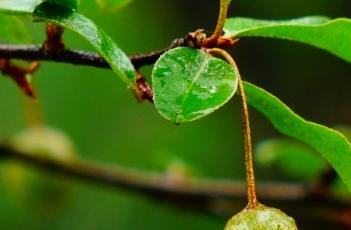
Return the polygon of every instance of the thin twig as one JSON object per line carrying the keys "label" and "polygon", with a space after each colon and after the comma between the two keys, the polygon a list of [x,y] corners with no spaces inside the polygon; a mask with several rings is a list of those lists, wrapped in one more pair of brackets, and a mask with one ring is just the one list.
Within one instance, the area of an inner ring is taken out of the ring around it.
{"label": "thin twig", "polygon": [[[110,68],[109,64],[97,53],[77,50],[72,50],[68,49],[60,50],[56,52],[49,53],[44,51],[41,45],[16,45],[0,44],[0,59],[17,59],[31,61],[51,61],[74,64],[79,65],[84,65],[102,68]],[[174,45],[171,46],[162,50],[152,52],[147,54],[135,55],[129,57],[136,69],[140,68],[141,66],[148,65],[155,63],[161,54],[174,47]]]}
{"label": "thin twig", "polygon": [[12,63],[9,59],[1,59],[0,57],[0,71],[3,75],[7,75],[8,76],[15,81],[18,86],[26,95],[30,97],[35,98],[35,94],[31,84],[27,77],[28,77],[28,75],[33,73],[37,70],[39,66],[39,62],[33,62],[27,67],[21,67]]}

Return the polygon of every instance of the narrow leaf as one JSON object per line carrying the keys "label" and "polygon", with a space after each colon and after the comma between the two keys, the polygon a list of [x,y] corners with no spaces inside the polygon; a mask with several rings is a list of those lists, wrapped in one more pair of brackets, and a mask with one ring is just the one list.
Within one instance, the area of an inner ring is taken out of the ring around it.
{"label": "narrow leaf", "polygon": [[265,115],[280,132],[289,136],[297,139],[311,146],[323,156],[332,166],[338,173],[351,192],[351,144],[342,134],[334,130],[318,124],[307,121],[297,115],[277,98],[260,88],[249,83],[245,83],[245,90],[248,99],[248,103]]}
{"label": "narrow leaf", "polygon": [[171,50],[162,55],[155,65],[152,75],[154,94],[154,102],[157,109],[161,115],[167,119],[177,123],[193,121],[209,114],[217,109],[228,101],[232,97],[236,90],[237,86],[237,74],[230,65],[220,59],[211,56],[203,50],[180,47]]}
{"label": "narrow leaf", "polygon": [[94,24],[91,20],[69,8],[48,2],[44,2],[35,9],[34,16],[34,21],[41,21],[53,23],[74,31],[87,40],[109,64],[113,70],[127,85],[129,87],[133,89],[135,88],[136,76],[134,68],[126,54],[115,44],[113,40]]}
{"label": "narrow leaf", "polygon": [[342,18],[331,20],[325,17],[320,17],[316,16],[314,17],[308,17],[297,19],[281,21],[277,21],[259,20],[247,18],[235,18],[227,19],[224,30],[226,36],[239,38],[242,37],[266,37],[289,40],[303,43],[323,49],[351,63],[351,19]]}

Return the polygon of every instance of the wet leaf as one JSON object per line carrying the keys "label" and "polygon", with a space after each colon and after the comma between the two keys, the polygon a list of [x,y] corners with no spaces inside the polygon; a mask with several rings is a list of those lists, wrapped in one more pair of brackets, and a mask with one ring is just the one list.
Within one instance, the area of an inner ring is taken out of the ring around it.
{"label": "wet leaf", "polygon": [[99,28],[89,19],[69,8],[58,5],[48,2],[44,2],[35,9],[34,16],[34,20],[53,23],[74,31],[87,40],[109,64],[114,72],[127,84],[127,86],[133,89],[135,88],[136,76],[134,68],[127,55],[116,45],[114,41]]}
{"label": "wet leaf", "polygon": [[188,122],[198,119],[211,113],[227,102],[233,95],[237,88],[237,74],[229,64],[222,60],[211,56],[203,50],[192,49],[190,48],[180,47],[169,51],[162,55],[155,65],[152,75],[154,94],[154,102],[157,109],[163,117],[176,123]]}
{"label": "wet leaf", "polygon": [[226,36],[239,38],[244,37],[264,37],[282,39],[299,42],[314,46],[325,50],[351,63],[351,19],[341,18],[331,20],[325,17],[313,16],[315,17],[306,17],[298,19],[277,21],[261,20],[246,18],[233,18],[227,19],[224,30]]}
{"label": "wet leaf", "polygon": [[14,80],[17,85],[26,95],[30,97],[35,98],[35,94],[31,83],[31,74],[35,72],[38,68],[40,64],[36,62],[32,62],[28,67],[23,67],[12,64],[10,60],[4,59],[0,59],[0,73],[11,78],[13,80]]}
{"label": "wet leaf", "polygon": [[347,138],[337,131],[315,123],[307,121],[297,115],[277,98],[269,93],[260,88],[249,83],[245,83],[245,91],[247,95],[248,103],[262,113],[271,121],[275,128],[282,133],[299,140],[309,145],[322,155],[331,165],[337,172],[351,192],[351,145]]}

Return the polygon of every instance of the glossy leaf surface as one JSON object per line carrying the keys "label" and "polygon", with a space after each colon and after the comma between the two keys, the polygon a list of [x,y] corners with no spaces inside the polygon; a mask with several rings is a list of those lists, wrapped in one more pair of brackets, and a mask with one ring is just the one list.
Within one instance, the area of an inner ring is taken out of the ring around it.
{"label": "glossy leaf surface", "polygon": [[232,97],[236,90],[237,86],[237,74],[229,64],[222,60],[211,56],[202,50],[180,47],[169,51],[162,55],[155,65],[152,76],[154,93],[154,102],[157,109],[161,115],[167,119],[177,123],[187,122],[198,119],[211,113],[224,104]]}
{"label": "glossy leaf surface", "polygon": [[87,40],[109,64],[115,73],[126,83],[128,87],[133,88],[135,87],[136,76],[134,68],[127,55],[116,45],[114,41],[99,28],[89,19],[82,15],[66,7],[47,2],[44,2],[35,9],[34,16],[34,20],[39,21],[50,22],[74,31]]}
{"label": "glossy leaf surface", "polygon": [[299,140],[311,146],[323,156],[332,166],[337,172],[351,192],[351,144],[342,134],[334,130],[318,124],[307,121],[297,115],[277,98],[264,90],[249,83],[245,83],[245,89],[248,101],[249,104],[258,110],[270,120],[276,129],[282,133]]}
{"label": "glossy leaf surface", "polygon": [[315,17],[306,17],[298,19],[279,21],[260,20],[247,18],[233,18],[227,19],[224,30],[226,36],[239,38],[242,37],[265,37],[290,40],[303,43],[317,47],[325,50],[351,63],[351,19],[342,18],[331,20],[325,17],[313,16]]}

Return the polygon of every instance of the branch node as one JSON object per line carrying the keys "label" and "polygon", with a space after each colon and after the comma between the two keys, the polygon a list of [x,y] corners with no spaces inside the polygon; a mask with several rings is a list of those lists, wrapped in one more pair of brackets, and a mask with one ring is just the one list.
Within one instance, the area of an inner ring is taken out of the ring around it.
{"label": "branch node", "polygon": [[153,103],[153,94],[152,90],[150,86],[147,82],[145,77],[144,77],[140,71],[137,71],[137,77],[136,82],[137,88],[135,92],[137,98],[139,102],[141,102],[145,100],[147,100],[152,103]]}
{"label": "branch node", "polygon": [[60,26],[50,23],[48,23],[46,29],[46,40],[43,45],[43,51],[47,54],[53,54],[58,52],[64,50],[65,47],[64,44],[62,37],[64,30],[64,28]]}
{"label": "branch node", "polygon": [[8,59],[0,59],[0,70],[3,74],[8,76],[15,81],[19,88],[28,96],[32,98],[36,97],[32,86],[30,77],[29,75],[35,72],[39,67],[39,63],[37,62],[33,62],[27,67],[22,67],[12,64],[10,60]]}

